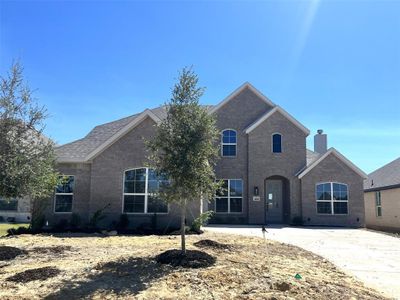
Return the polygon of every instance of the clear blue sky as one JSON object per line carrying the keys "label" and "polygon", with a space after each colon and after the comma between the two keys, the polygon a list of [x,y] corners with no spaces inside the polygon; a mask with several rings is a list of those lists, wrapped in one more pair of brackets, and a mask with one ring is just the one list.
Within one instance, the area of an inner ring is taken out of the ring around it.
{"label": "clear blue sky", "polygon": [[42,104],[46,105],[51,115],[45,132],[60,144],[83,137],[96,125],[110,121],[157,106],[167,101],[178,70],[187,65],[193,65],[207,91],[202,100],[203,104],[216,104],[245,81],[249,81],[276,103],[283,107],[312,131],[307,144],[312,148],[312,135],[320,127],[328,134],[329,143],[368,173],[400,155],[400,1],[338,1],[200,2],[68,1],[2,1],[0,3],[0,74],[5,74],[13,59],[18,59],[23,63],[30,86],[37,89],[35,95]]}

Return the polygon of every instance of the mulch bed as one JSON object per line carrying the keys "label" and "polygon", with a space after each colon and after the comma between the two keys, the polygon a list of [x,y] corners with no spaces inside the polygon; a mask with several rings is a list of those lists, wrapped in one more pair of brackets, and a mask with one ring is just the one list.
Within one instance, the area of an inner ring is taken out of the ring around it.
{"label": "mulch bed", "polygon": [[193,243],[194,246],[201,248],[207,248],[219,250],[231,250],[234,248],[233,245],[226,244],[217,242],[217,241],[212,240],[208,239],[204,239],[197,242]]}
{"label": "mulch bed", "polygon": [[172,249],[174,250],[168,250],[156,256],[156,262],[163,264],[168,264],[176,267],[179,266],[186,268],[203,268],[211,266],[215,264],[216,258],[210,255],[205,252],[196,250],[186,250],[186,255],[182,255],[181,250]]}
{"label": "mulch bed", "polygon": [[18,256],[23,255],[28,253],[24,250],[18,249],[20,248],[5,246],[0,246],[0,261],[12,260]]}
{"label": "mulch bed", "polygon": [[31,252],[41,254],[58,254],[58,255],[62,254],[66,251],[73,251],[73,247],[69,246],[56,246],[52,247],[36,247],[29,250]]}
{"label": "mulch bed", "polygon": [[52,267],[41,267],[43,268],[30,269],[16,274],[6,279],[8,281],[23,283],[30,282],[30,281],[39,280],[43,281],[56,276],[61,272],[58,268]]}

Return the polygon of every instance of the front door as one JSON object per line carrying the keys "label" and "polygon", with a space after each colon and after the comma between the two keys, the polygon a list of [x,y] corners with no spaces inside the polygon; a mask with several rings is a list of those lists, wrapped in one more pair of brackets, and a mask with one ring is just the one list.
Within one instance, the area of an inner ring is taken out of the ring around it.
{"label": "front door", "polygon": [[266,193],[265,198],[266,196],[265,202],[266,212],[266,224],[277,223],[283,223],[283,184],[282,180],[276,179],[267,179],[265,186]]}

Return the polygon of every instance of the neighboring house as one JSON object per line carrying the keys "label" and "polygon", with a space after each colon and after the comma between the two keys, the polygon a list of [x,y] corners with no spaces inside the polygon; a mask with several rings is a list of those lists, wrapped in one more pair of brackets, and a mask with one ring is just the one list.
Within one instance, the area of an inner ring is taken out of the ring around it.
{"label": "neighboring house", "polygon": [[7,199],[0,197],[0,221],[9,221],[13,220],[16,222],[30,222],[30,200],[27,198],[11,199]]}
{"label": "neighboring house", "polygon": [[[204,106],[208,112],[215,115],[221,135],[221,158],[218,162],[215,170],[218,179],[224,180],[226,192],[218,193],[213,201],[193,204],[188,210],[188,222],[205,210],[214,210],[217,214],[212,218],[213,223],[254,224],[287,223],[302,220],[308,225],[364,226],[363,180],[367,176],[334,148],[327,149],[327,137],[321,131],[314,137],[315,151],[306,150],[306,138],[310,131],[283,109],[272,102],[249,83],[245,83],[216,106]],[[152,194],[163,182],[164,178],[157,178],[152,170],[146,168],[146,150],[144,140],[154,136],[155,127],[166,115],[165,107],[159,107],[109,123],[97,126],[84,138],[56,148],[59,171],[70,179],[56,191],[51,211],[47,215],[50,225],[63,218],[69,218],[71,213],[78,213],[83,220],[88,220],[94,212],[107,206],[103,226],[119,220],[120,214],[128,214],[131,226],[148,226],[156,222],[159,227],[179,227],[179,212],[174,205],[166,205]]]}
{"label": "neighboring house", "polygon": [[369,228],[387,231],[391,231],[400,232],[400,157],[368,175],[368,179],[364,181],[366,225]]}

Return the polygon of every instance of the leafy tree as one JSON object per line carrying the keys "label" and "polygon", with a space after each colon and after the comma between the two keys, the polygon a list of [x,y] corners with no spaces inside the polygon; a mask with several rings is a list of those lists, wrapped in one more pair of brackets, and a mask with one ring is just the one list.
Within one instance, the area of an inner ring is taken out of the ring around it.
{"label": "leafy tree", "polygon": [[22,66],[16,62],[5,77],[0,77],[0,192],[0,196],[7,198],[16,198],[28,196],[31,200],[32,224],[36,223],[34,218],[43,212],[43,200],[52,193],[57,182],[57,174],[54,169],[55,164],[54,143],[49,139],[43,136],[44,122],[47,116],[46,108],[39,106],[33,97],[32,92],[24,80]]}
{"label": "leafy tree", "polygon": [[218,154],[217,142],[219,134],[215,124],[215,118],[208,114],[205,108],[198,103],[205,89],[197,86],[199,77],[189,68],[184,68],[180,73],[179,79],[172,89],[172,97],[166,105],[167,116],[157,127],[157,131],[154,138],[147,143],[151,153],[149,158],[153,168],[160,174],[168,177],[170,181],[168,185],[163,187],[160,193],[161,198],[179,205],[181,212],[181,246],[182,254],[186,254],[185,233],[185,225],[187,204],[192,201],[199,201],[203,198],[211,199],[219,185],[215,180],[214,168]]}

